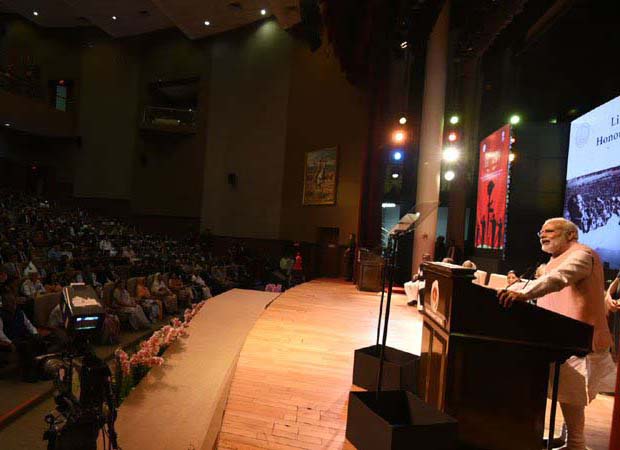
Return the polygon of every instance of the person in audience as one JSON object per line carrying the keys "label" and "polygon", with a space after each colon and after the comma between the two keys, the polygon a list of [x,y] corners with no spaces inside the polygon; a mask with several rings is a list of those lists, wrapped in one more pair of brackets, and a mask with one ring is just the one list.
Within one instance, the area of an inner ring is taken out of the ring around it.
{"label": "person in audience", "polygon": [[123,313],[129,313],[129,325],[135,330],[150,328],[150,322],[141,306],[137,304],[135,300],[132,299],[126,288],[126,284],[125,280],[118,280],[115,284],[112,294],[112,306]]}
{"label": "person in audience", "polygon": [[49,349],[50,352],[60,352],[67,348],[69,341],[69,337],[66,330],[61,308],[60,304],[57,304],[51,311],[46,325],[50,333],[48,337],[51,342]]}
{"label": "person in audience", "polygon": [[39,273],[39,271],[34,263],[33,263],[31,259],[26,266],[23,272],[24,277],[28,277],[30,274],[35,273]]}
{"label": "person in audience", "polygon": [[28,278],[22,283],[21,287],[21,291],[24,296],[28,298],[33,299],[39,294],[46,293],[46,290],[40,279],[38,272],[32,272]]}
{"label": "person in audience", "polygon": [[542,250],[552,256],[546,266],[544,275],[532,281],[522,290],[502,290],[498,292],[499,301],[505,307],[510,307],[513,302],[538,298],[538,306],[590,324],[594,327],[592,350],[585,358],[574,356],[570,358],[561,366],[559,390],[559,402],[568,432],[566,450],[585,450],[585,408],[596,396],[598,392],[614,391],[616,368],[609,352],[611,337],[606,320],[606,309],[604,297],[604,282],[603,267],[599,256],[594,250],[578,242],[578,229],[575,224],[563,218],[554,218],[546,221],[538,234]]}
{"label": "person in audience", "polygon": [[171,292],[167,285],[163,281],[160,273],[156,273],[153,279],[150,289],[152,295],[163,302],[165,309],[168,314],[172,314],[178,312],[178,307],[177,298],[175,294]]}
{"label": "person in audience", "polygon": [[191,276],[191,282],[196,288],[202,292],[202,296],[196,296],[202,299],[207,299],[212,297],[211,291],[197,270],[195,270]]}
{"label": "person in audience", "polygon": [[136,289],[135,296],[136,300],[143,308],[146,311],[149,318],[153,323],[160,317],[162,309],[162,301],[154,299],[149,290],[144,283],[144,278],[140,277],[136,279]]}
{"label": "person in audience", "polygon": [[45,346],[36,329],[17,304],[16,281],[11,281],[3,288],[2,297],[2,305],[0,309],[0,351],[17,351],[19,358],[22,375],[22,380],[28,382],[36,382],[37,378],[35,362],[35,357],[46,352]]}
{"label": "person in audience", "polygon": [[191,304],[193,300],[193,292],[190,288],[186,288],[177,273],[172,272],[169,277],[168,284],[168,288],[176,295],[179,302],[187,306]]}
{"label": "person in audience", "polygon": [[49,293],[60,292],[62,291],[62,287],[58,280],[58,274],[56,273],[50,273],[44,283],[44,287],[46,292]]}

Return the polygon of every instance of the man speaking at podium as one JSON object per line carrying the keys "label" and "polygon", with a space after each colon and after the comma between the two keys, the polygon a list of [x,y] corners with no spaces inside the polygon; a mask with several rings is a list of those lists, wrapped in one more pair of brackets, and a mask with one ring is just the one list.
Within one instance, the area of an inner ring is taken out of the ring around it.
{"label": "man speaking at podium", "polygon": [[592,249],[578,242],[578,227],[564,218],[553,218],[546,221],[538,234],[543,251],[551,255],[543,276],[530,282],[522,291],[503,290],[498,293],[499,301],[503,306],[508,307],[514,302],[538,298],[538,306],[589,324],[594,327],[592,352],[584,358],[574,356],[570,358],[561,366],[558,398],[568,432],[566,450],[585,450],[584,428],[585,424],[585,407],[600,392],[613,389],[612,385],[615,372],[615,366],[609,352],[611,336],[606,319],[606,309],[604,295],[604,275],[600,258]]}

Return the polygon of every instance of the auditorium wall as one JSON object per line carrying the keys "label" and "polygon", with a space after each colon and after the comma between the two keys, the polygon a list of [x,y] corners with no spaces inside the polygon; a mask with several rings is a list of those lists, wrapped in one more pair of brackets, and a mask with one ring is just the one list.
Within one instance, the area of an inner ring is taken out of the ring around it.
{"label": "auditorium wall", "polygon": [[[346,245],[348,233],[356,233],[358,222],[361,181],[361,163],[363,151],[368,141],[369,113],[368,98],[364,91],[353,86],[347,81],[331,48],[327,44],[324,36],[322,48],[313,53],[302,43],[296,40],[291,59],[291,76],[287,115],[286,144],[286,155],[284,167],[282,201],[281,238],[317,242],[319,227],[339,228],[339,242]],[[305,152],[329,147],[338,147],[338,175],[337,196],[336,205],[306,206],[302,205]]]}
{"label": "auditorium wall", "polygon": [[200,91],[198,96],[196,133],[191,135],[166,134],[143,131],[138,134],[133,162],[132,197],[132,210],[135,215],[157,217],[167,221],[170,216],[194,218],[197,227],[201,212],[206,132],[205,114],[209,68],[209,58],[204,43],[187,40],[178,30],[170,30],[151,36],[145,36],[141,45],[141,69],[139,87],[139,121],[142,116],[145,107],[151,105],[152,101],[149,91],[149,84],[161,80],[165,82],[196,77],[200,78]]}
{"label": "auditorium wall", "polygon": [[77,157],[74,194],[78,197],[118,199],[131,200],[132,173],[138,130],[138,86],[140,71],[138,50],[122,41],[100,39],[82,49],[80,61],[80,84],[78,128],[82,141],[82,148]]}
{"label": "auditorium wall", "polygon": [[269,20],[232,33],[214,37],[209,44],[211,69],[208,92],[207,130],[202,218],[202,225],[216,235],[257,238],[279,238],[282,190],[289,188],[283,185],[283,171],[290,75],[292,38],[273,21]]}

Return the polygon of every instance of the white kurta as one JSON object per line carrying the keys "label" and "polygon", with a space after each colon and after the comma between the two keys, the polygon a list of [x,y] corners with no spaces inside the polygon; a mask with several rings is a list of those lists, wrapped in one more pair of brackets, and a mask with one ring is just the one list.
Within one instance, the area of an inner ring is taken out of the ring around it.
{"label": "white kurta", "polygon": [[[588,354],[585,358],[574,356],[568,359],[561,367],[558,400],[563,403],[586,405],[595,398],[599,392],[610,392],[615,390],[615,382],[616,366],[608,349]],[[522,292],[533,298],[540,297],[552,292],[556,292],[589,276],[592,270],[592,258],[588,253],[581,251],[574,251],[558,266],[536,280],[532,280]],[[551,397],[553,368],[552,369],[548,392]]]}

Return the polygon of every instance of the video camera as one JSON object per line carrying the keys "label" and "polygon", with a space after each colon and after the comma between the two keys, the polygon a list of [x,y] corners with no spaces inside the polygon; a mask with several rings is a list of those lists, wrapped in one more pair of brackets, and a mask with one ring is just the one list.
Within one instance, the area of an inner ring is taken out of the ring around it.
{"label": "video camera", "polygon": [[[48,441],[48,450],[96,450],[98,437],[100,430],[104,433],[104,445],[106,434],[109,438],[109,448],[118,449],[114,424],[116,417],[115,403],[111,383],[111,373],[106,363],[97,357],[90,345],[90,341],[100,335],[105,318],[105,312],[94,289],[82,283],[76,283],[63,289],[60,307],[65,328],[69,338],[68,348],[63,352],[39,357],[41,370],[53,379],[57,392],[55,396],[56,409],[45,416],[45,420],[49,427],[44,434],[43,439]],[[74,368],[79,372],[80,386],[79,398],[73,394],[73,378]]]}

